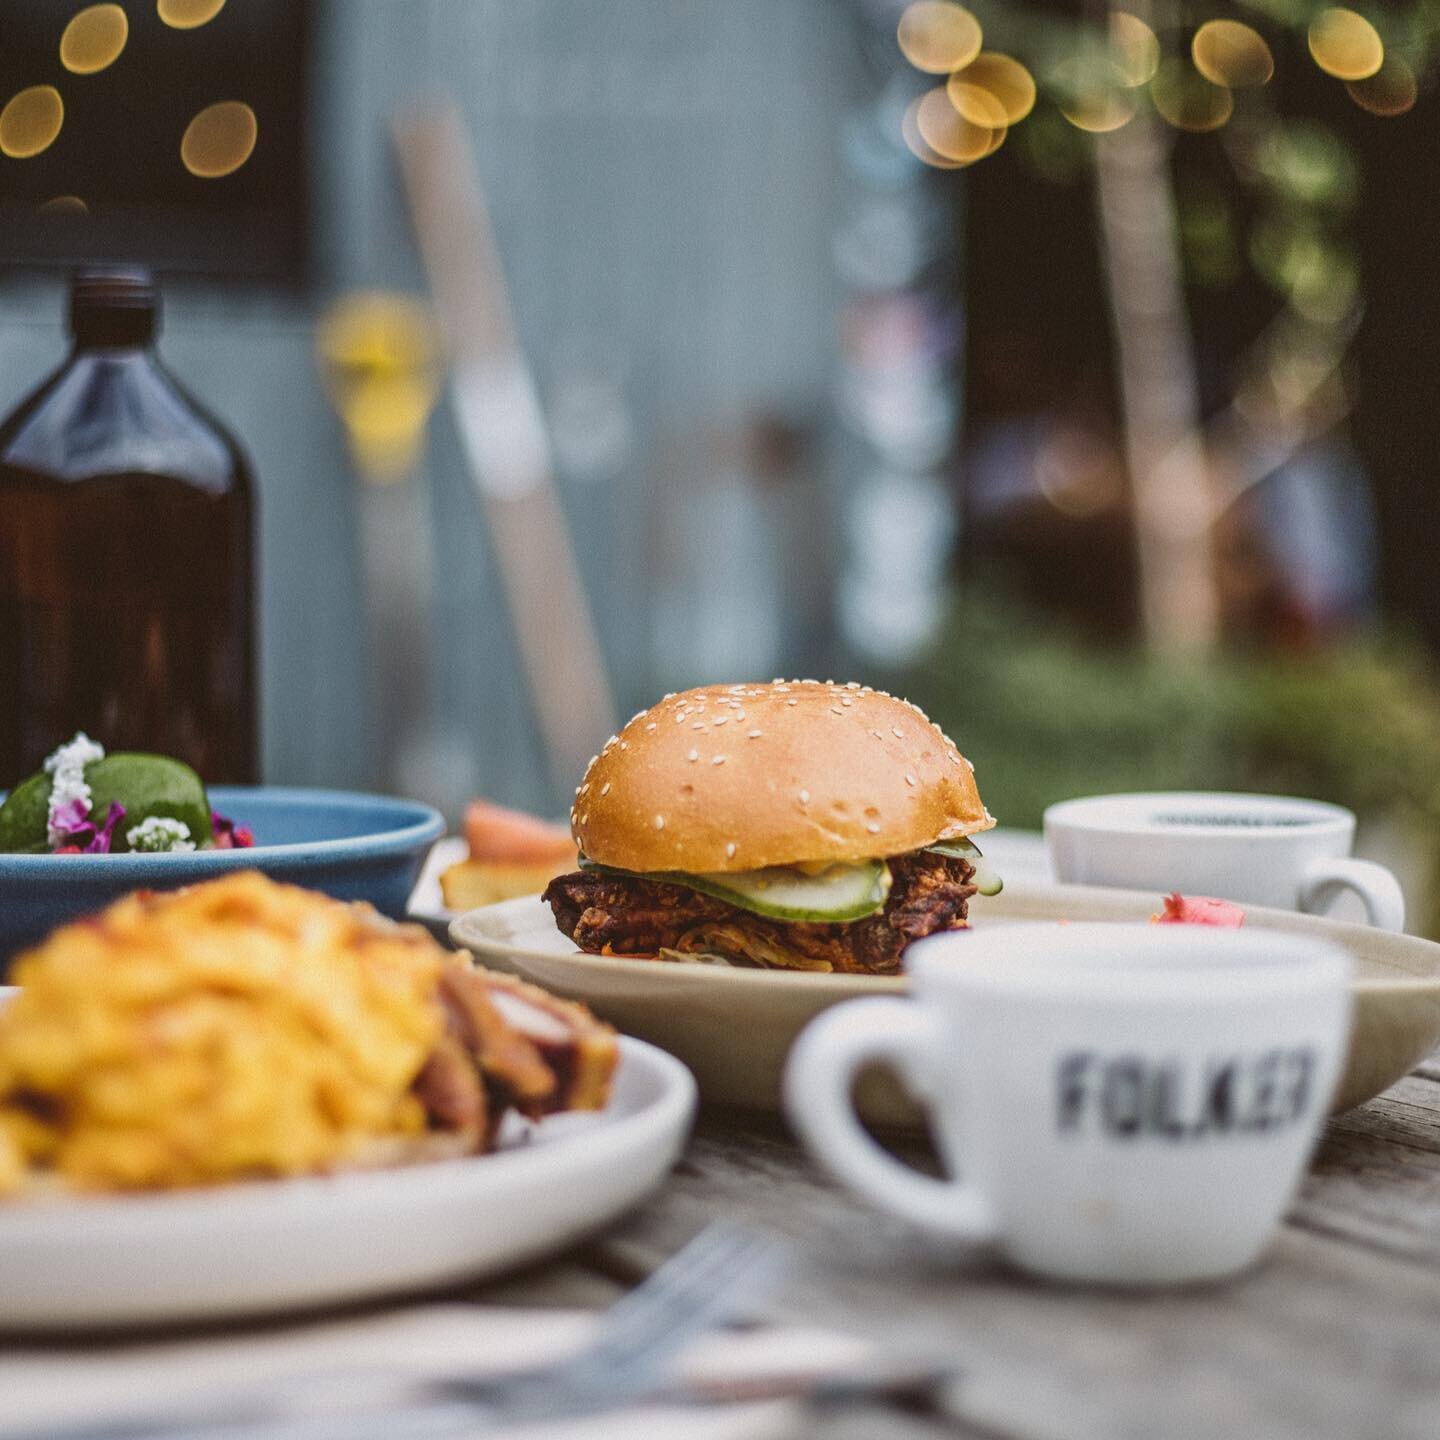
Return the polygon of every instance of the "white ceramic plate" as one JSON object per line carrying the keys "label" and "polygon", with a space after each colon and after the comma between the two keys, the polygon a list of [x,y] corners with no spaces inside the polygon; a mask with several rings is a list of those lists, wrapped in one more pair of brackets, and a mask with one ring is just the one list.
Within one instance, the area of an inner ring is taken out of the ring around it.
{"label": "white ceramic plate", "polygon": [[[523,976],[562,996],[582,1001],[627,1033],[637,1034],[681,1057],[693,1070],[706,1101],[778,1109],[779,1079],[785,1055],[800,1029],[821,1010],[844,999],[904,992],[904,977],[850,976],[694,965],[585,955],[557,930],[550,910],[536,896],[471,911],[450,927],[455,943],[471,950],[482,964]],[[1355,1022],[1349,1061],[1334,1103],[1339,1111],[1371,1098],[1401,1078],[1440,1043],[1440,945],[1423,939],[1286,911],[1247,907],[1247,927],[1324,936],[1348,950],[1356,961]],[[1010,883],[999,896],[970,903],[974,930],[1017,920],[1146,921],[1159,907],[1158,895],[1090,887]],[[861,1110],[875,1124],[914,1127],[920,1115],[887,1074],[865,1076],[857,1092]]]}
{"label": "white ceramic plate", "polygon": [[408,918],[427,924],[443,941],[448,926],[462,914],[445,906],[439,876],[452,865],[468,858],[468,846],[464,836],[446,836],[434,843],[425,859],[407,907]]}
{"label": "white ceramic plate", "polygon": [[561,1248],[626,1211],[661,1181],[684,1145],[695,1107],[695,1081],[679,1061],[643,1042],[624,1038],[611,1102],[602,1113],[557,1115],[537,1125],[517,1124],[499,1153],[453,1161],[323,1178],[249,1183],[198,1191],[0,1205],[0,1330],[58,1329],[220,1318],[383,1296],[500,1272]]}

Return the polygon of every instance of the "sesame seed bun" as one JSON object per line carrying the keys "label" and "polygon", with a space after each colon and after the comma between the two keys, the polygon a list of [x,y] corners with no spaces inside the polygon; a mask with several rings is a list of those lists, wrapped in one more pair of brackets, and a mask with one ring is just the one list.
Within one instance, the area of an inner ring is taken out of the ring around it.
{"label": "sesame seed bun", "polygon": [[857,685],[780,680],[772,683],[705,687],[674,695],[633,718],[593,759],[576,794],[571,830],[583,854],[593,861],[635,871],[725,872],[804,862],[852,861],[903,854],[934,842],[981,832],[995,823],[981,801],[971,766],[942,731],[910,703]]}

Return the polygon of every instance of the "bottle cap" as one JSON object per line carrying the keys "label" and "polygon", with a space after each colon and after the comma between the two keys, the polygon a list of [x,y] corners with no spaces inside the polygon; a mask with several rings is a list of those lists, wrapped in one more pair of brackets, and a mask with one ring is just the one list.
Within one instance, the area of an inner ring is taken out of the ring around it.
{"label": "bottle cap", "polygon": [[72,279],[70,302],[70,329],[78,344],[92,346],[134,346],[149,343],[158,328],[159,294],[149,271],[134,267],[105,267],[80,269]]}

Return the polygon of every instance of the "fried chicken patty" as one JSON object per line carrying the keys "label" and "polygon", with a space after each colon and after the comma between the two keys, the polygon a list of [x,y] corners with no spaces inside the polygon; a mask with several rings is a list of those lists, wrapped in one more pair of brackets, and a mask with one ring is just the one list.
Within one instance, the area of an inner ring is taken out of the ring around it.
{"label": "fried chicken patty", "polygon": [[884,908],[872,917],[845,923],[788,922],[760,916],[677,883],[596,870],[574,872],[555,878],[543,894],[561,930],[586,952],[649,956],[667,949],[685,953],[713,953],[770,967],[885,974],[897,972],[902,952],[912,940],[966,924],[968,898],[975,893],[973,866],[967,860],[919,850],[888,861],[894,880]]}

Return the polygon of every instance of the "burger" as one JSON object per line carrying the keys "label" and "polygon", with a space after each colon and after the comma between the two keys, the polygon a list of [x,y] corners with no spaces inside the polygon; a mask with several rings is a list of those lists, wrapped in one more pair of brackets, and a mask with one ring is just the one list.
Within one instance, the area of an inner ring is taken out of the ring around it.
{"label": "burger", "polygon": [[866,686],[805,681],[703,687],[671,696],[631,720],[592,760],[577,791],[571,821],[580,867],[551,881],[544,894],[561,930],[585,952],[809,971],[884,974],[895,973],[909,941],[966,925],[970,898],[1000,889],[971,837],[995,824],[981,801],[971,764],[917,706]]}

